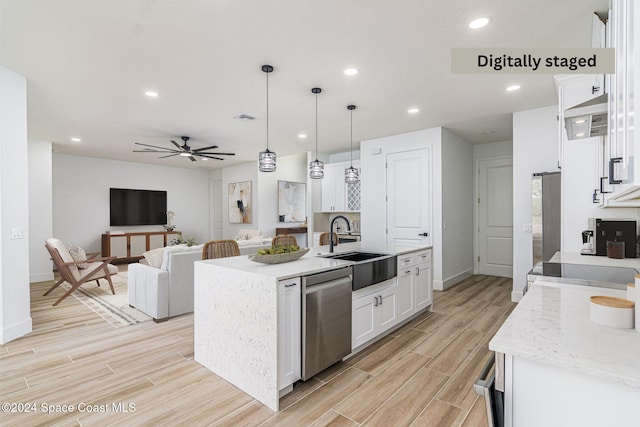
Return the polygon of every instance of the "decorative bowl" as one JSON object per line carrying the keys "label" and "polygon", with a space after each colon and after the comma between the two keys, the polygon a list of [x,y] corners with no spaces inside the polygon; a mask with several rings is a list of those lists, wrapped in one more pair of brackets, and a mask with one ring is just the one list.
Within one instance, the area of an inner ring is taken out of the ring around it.
{"label": "decorative bowl", "polygon": [[293,261],[298,259],[304,255],[309,252],[310,248],[305,248],[294,252],[290,252],[286,253],[269,255],[251,255],[248,257],[251,261],[268,264],[276,264],[288,262]]}

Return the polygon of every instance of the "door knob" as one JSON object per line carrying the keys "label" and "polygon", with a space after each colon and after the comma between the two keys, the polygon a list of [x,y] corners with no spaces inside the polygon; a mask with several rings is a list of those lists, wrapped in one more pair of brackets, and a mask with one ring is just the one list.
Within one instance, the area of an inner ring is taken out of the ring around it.
{"label": "door knob", "polygon": [[420,233],[417,235],[427,237],[428,235],[428,233],[426,232],[422,233]]}

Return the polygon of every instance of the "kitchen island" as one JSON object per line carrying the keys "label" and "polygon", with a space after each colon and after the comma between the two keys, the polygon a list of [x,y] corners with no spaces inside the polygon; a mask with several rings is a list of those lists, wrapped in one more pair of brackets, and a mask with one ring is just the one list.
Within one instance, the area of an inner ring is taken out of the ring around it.
{"label": "kitchen island", "polygon": [[612,425],[621,426],[640,426],[640,412],[637,407],[640,400],[640,334],[634,329],[617,329],[596,324],[590,320],[589,296],[602,295],[625,298],[625,291],[596,287],[547,282],[538,279],[488,345],[490,349],[504,355],[504,401],[506,426],[564,426],[569,425],[592,426]]}
{"label": "kitchen island", "polygon": [[[250,261],[247,256],[201,261],[195,263],[194,303],[194,359],[204,366],[275,411],[279,410],[279,397],[291,390],[294,382],[300,378],[300,277],[337,269],[353,264],[348,261],[319,257],[328,253],[328,246],[312,248],[309,253],[295,261],[281,264],[261,264]],[[338,244],[335,252],[347,252],[361,249],[375,252],[400,255],[408,254],[429,248],[369,247],[360,243]]]}

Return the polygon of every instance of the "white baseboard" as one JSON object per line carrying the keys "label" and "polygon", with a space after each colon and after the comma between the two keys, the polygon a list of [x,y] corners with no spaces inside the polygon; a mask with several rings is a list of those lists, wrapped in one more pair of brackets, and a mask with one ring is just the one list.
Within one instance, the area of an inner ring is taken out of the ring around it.
{"label": "white baseboard", "polygon": [[439,290],[441,291],[450,288],[456,284],[469,277],[473,274],[473,270],[474,269],[470,268],[455,275],[443,281],[435,280],[433,284],[434,290]]}
{"label": "white baseboard", "polygon": [[46,273],[38,273],[30,274],[30,278],[29,279],[30,283],[49,281],[51,281],[55,278],[53,272],[48,272]]}
{"label": "white baseboard", "polygon": [[518,302],[523,298],[524,294],[523,290],[519,291],[515,291],[514,289],[511,294],[511,298],[512,302]]}
{"label": "white baseboard", "polygon": [[0,339],[0,344],[4,345],[5,344],[15,339],[25,335],[32,332],[32,320],[30,316],[28,318],[9,326],[1,331],[2,335]]}

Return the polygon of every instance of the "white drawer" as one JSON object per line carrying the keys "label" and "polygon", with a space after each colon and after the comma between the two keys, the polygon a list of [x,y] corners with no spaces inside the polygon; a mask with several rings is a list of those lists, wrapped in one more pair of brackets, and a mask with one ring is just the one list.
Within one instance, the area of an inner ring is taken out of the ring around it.
{"label": "white drawer", "polygon": [[431,261],[431,250],[427,249],[428,250],[419,251],[415,253],[415,262],[418,263],[429,261]]}
{"label": "white drawer", "polygon": [[403,267],[406,267],[411,266],[415,264],[415,260],[414,253],[408,253],[410,254],[405,254],[397,256],[397,264],[399,272]]}

